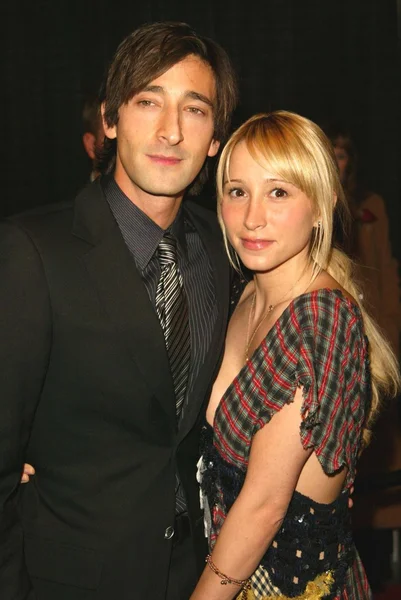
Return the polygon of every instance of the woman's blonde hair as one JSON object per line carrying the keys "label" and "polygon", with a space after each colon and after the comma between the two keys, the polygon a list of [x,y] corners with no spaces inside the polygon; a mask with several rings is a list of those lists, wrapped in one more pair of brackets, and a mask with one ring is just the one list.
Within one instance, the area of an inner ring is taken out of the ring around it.
{"label": "woman's blonde hair", "polygon": [[221,214],[221,207],[224,183],[229,180],[230,162],[233,150],[238,144],[243,142],[254,159],[263,167],[267,167],[282,179],[292,183],[307,195],[312,202],[320,225],[313,230],[309,254],[312,267],[312,281],[323,270],[327,271],[355,300],[362,312],[365,332],[369,340],[370,361],[372,378],[372,400],[364,431],[364,442],[368,444],[371,428],[379,409],[382,396],[396,395],[400,385],[400,378],[397,360],[385,338],[362,304],[362,293],[353,277],[353,264],[349,257],[340,250],[332,247],[333,218],[335,210],[339,210],[343,219],[348,217],[347,205],[339,177],[337,164],[331,143],[320,128],[313,122],[299,115],[285,111],[276,111],[271,113],[255,115],[243,124],[231,137],[222,152],[217,172],[218,216],[229,258],[235,268],[237,259],[229,243]]}

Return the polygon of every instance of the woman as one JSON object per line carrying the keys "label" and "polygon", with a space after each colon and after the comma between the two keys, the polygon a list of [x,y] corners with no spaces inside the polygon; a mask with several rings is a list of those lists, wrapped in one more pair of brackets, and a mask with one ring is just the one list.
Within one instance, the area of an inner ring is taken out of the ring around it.
{"label": "woman", "polygon": [[218,171],[219,216],[229,255],[235,265],[238,259],[254,274],[238,302],[229,326],[224,357],[208,404],[199,472],[210,552],[203,574],[190,600],[224,600],[234,598],[316,598],[366,599],[371,595],[364,571],[352,541],[347,500],[354,478],[357,458],[366,442],[383,393],[395,393],[400,382],[395,357],[360,303],[359,292],[351,278],[349,260],[340,251],[331,249],[334,206],[345,203],[331,144],[315,124],[295,114],[281,111],[251,118],[235,132],[222,153]]}
{"label": "woman", "polygon": [[365,304],[376,321],[380,326],[390,342],[395,353],[399,357],[399,342],[401,318],[400,291],[398,273],[398,265],[392,254],[389,232],[389,222],[384,201],[382,197],[363,186],[358,177],[358,156],[352,139],[348,133],[340,129],[331,129],[328,133],[333,146],[345,195],[353,217],[351,233],[349,237],[349,243],[345,242],[344,246],[355,260],[357,264],[357,270],[356,274],[361,283]]}

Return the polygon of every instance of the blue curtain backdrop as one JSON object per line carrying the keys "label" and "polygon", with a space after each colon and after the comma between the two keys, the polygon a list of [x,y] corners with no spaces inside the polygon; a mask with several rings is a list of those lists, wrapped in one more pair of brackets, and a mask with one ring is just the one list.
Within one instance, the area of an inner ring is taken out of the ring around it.
{"label": "blue curtain backdrop", "polygon": [[[364,173],[369,185],[385,197],[393,227],[400,223],[400,102],[397,36],[397,0],[267,0],[256,4],[235,0],[203,0],[199,3],[180,0],[135,2],[131,0],[1,0],[0,19],[2,26],[1,79],[2,115],[1,124],[2,132],[1,157],[3,188],[0,215],[7,215],[39,205],[71,198],[87,179],[89,167],[81,143],[81,111],[84,94],[97,89],[106,65],[122,38],[140,24],[157,20],[177,20],[189,22],[196,30],[217,40],[228,50],[239,73],[242,101],[235,118],[236,125],[255,112],[279,108],[293,110],[318,121],[333,119],[342,121],[349,125],[361,150]],[[399,236],[394,228],[392,241],[400,256]]]}

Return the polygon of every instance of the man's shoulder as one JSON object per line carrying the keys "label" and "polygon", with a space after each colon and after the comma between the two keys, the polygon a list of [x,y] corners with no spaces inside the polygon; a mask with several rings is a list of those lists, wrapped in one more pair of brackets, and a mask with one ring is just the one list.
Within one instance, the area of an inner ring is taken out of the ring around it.
{"label": "man's shoulder", "polygon": [[73,201],[65,201],[63,202],[54,202],[56,203],[42,205],[19,213],[14,214],[8,217],[8,220],[17,224],[32,223],[65,217],[72,212],[73,206]]}
{"label": "man's shoulder", "polygon": [[[20,270],[22,276],[26,269],[35,268],[36,261],[38,254],[43,257],[46,253],[45,248],[57,248],[66,238],[66,229],[71,221],[66,215],[72,213],[71,204],[62,203],[53,205],[42,206],[10,216],[0,221],[0,253],[3,259],[3,266],[13,265]],[[46,255],[51,256],[56,253],[50,250]]]}
{"label": "man's shoulder", "polygon": [[7,222],[27,232],[45,232],[51,236],[64,229],[71,229],[73,225],[75,210],[78,204],[84,204],[93,198],[98,198],[99,194],[99,186],[94,183],[85,186],[77,193],[76,197],[68,201],[49,203],[8,217]]}
{"label": "man's shoulder", "polygon": [[10,228],[22,232],[32,239],[41,238],[50,238],[59,237],[62,231],[66,229],[71,230],[71,226],[73,221],[73,202],[61,202],[42,206],[10,216],[3,223]]}

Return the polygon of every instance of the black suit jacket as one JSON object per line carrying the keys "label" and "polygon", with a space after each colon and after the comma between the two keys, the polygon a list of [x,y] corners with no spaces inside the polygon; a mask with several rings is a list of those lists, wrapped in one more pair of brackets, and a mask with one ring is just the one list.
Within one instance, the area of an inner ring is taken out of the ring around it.
{"label": "black suit jacket", "polygon": [[[0,414],[0,597],[9,600],[35,598],[31,583],[39,581],[42,591],[38,600],[98,600],[147,598],[157,600],[164,598],[172,541],[165,538],[165,529],[174,524],[176,464],[186,493],[194,541],[201,569],[205,549],[195,476],[198,453],[198,436],[205,402],[220,358],[225,335],[229,297],[229,270],[216,220],[213,214],[188,201],[184,206],[206,246],[214,272],[219,314],[211,346],[191,393],[189,406],[177,433],[174,392],[162,331],[140,276],[97,181],[81,192],[74,204],[45,207],[3,223],[0,232],[0,357],[1,363]],[[18,485],[24,460],[34,464],[38,473],[27,486]]]}

